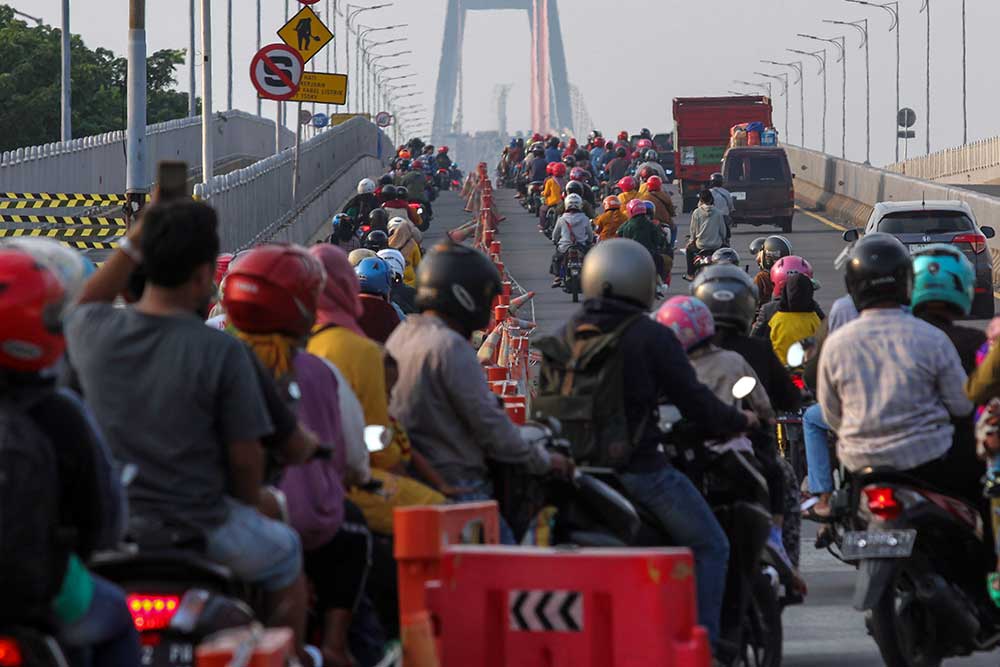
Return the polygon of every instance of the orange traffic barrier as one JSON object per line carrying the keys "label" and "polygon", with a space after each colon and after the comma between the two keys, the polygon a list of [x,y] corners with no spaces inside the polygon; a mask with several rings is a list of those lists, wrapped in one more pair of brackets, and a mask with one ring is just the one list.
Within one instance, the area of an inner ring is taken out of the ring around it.
{"label": "orange traffic barrier", "polygon": [[511,299],[509,312],[512,314],[516,314],[521,307],[536,296],[536,291],[529,291],[522,295]]}
{"label": "orange traffic barrier", "polygon": [[228,667],[236,663],[236,657],[246,652],[251,656],[248,661],[239,663],[251,667],[284,667],[294,655],[294,637],[291,628],[252,628],[242,627],[223,631],[213,635],[197,647],[195,654],[197,667]]}
{"label": "orange traffic barrier", "polygon": [[481,364],[490,364],[494,362],[496,357],[496,352],[501,340],[502,331],[501,327],[495,327],[486,338],[483,343],[479,348],[477,352],[477,357]]}
{"label": "orange traffic barrier", "polygon": [[711,658],[706,630],[696,624],[696,612],[693,557],[687,549],[586,549],[570,552],[564,550],[498,547],[451,547],[445,551],[438,580],[427,585],[427,601],[435,622],[441,667],[646,667],[708,667]]}
{"label": "orange traffic barrier", "polygon": [[464,544],[497,544],[499,540],[499,511],[495,501],[450,505],[398,507],[394,510],[394,555],[397,561],[399,600],[401,621],[409,615],[426,611],[424,588],[427,581],[438,578],[441,558],[447,545]]}

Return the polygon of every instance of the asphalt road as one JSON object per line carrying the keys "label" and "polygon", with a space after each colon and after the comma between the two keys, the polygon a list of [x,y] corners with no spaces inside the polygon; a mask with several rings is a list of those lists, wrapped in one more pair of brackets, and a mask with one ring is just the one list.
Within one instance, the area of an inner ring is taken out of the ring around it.
{"label": "asphalt road", "polygon": [[[855,571],[823,551],[814,550],[812,543],[815,529],[807,523],[803,537],[801,568],[810,590],[806,604],[786,610],[784,614],[784,665],[815,667],[849,665],[855,667],[882,665],[876,646],[866,632],[862,614],[853,610],[850,603],[853,592]],[[576,308],[568,294],[549,287],[548,265],[552,252],[551,244],[537,230],[536,223],[514,199],[512,191],[499,191],[496,198],[501,212],[507,219],[500,228],[504,262],[509,273],[526,289],[538,291],[535,301],[536,317],[541,332],[549,331],[561,325]],[[827,311],[833,301],[845,293],[842,276],[834,267],[834,260],[844,247],[838,230],[801,211],[795,218],[789,238],[795,251],[810,261],[822,286],[816,297]],[[467,220],[470,216],[462,212],[454,195],[444,194],[436,205],[434,236]],[[745,264],[754,264],[746,248],[756,236],[777,233],[776,228],[741,227],[734,230],[734,245],[745,259]],[[996,665],[1000,660],[1000,652],[966,659],[948,661],[948,665]],[[688,285],[682,279],[683,255],[676,256],[671,294],[685,293]],[[685,235],[689,219],[685,214],[678,222],[681,236]]]}

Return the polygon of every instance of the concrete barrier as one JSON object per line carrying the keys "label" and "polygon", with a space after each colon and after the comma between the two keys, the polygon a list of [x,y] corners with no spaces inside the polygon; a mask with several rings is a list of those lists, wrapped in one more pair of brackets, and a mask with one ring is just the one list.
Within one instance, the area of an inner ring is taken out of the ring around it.
{"label": "concrete barrier", "polygon": [[1000,137],[991,137],[976,141],[966,145],[947,149],[924,156],[915,157],[900,163],[888,165],[887,170],[917,178],[957,184],[990,183],[1000,179]]}
{"label": "concrete barrier", "polygon": [[[0,191],[13,192],[85,193],[123,193],[125,188],[125,134],[122,130],[109,133],[4,152],[0,156]],[[215,115],[213,126],[216,134],[214,147],[216,160],[223,162],[242,158],[260,159],[274,153],[274,122],[240,111],[227,111]],[[201,163],[201,118],[195,117],[174,120],[147,126],[148,178],[151,183],[156,162],[167,159],[185,161],[194,168]],[[294,132],[282,129],[282,147],[294,144]]]}

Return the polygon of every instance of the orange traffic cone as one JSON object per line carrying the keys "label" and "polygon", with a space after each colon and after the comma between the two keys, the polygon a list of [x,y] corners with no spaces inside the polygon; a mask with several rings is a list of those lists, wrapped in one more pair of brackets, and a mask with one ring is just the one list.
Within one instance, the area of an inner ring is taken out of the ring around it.
{"label": "orange traffic cone", "polygon": [[536,293],[535,291],[530,291],[513,299],[512,297],[509,307],[509,313],[513,315],[517,313],[522,306],[535,297]]}
{"label": "orange traffic cone", "polygon": [[499,343],[501,339],[502,327],[498,326],[493,329],[477,352],[477,357],[480,363],[486,364],[493,363]]}
{"label": "orange traffic cone", "polygon": [[456,243],[462,243],[474,233],[478,221],[472,221],[463,225],[448,232],[448,235],[451,240]]}

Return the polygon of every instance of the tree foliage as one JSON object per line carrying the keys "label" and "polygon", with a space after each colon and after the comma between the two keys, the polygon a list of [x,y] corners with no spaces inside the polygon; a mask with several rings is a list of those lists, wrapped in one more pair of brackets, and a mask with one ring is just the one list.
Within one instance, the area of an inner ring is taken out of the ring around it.
{"label": "tree foliage", "polygon": [[[16,18],[11,7],[0,5],[0,144],[0,151],[57,141],[60,137],[60,119],[61,31],[48,25],[30,26]],[[71,91],[73,137],[82,137],[125,128],[127,62],[105,48],[89,49],[78,35],[71,35]],[[185,51],[167,49],[154,52],[147,60],[147,123],[154,123],[185,116],[188,108],[188,94],[172,89],[176,83],[175,68],[185,61]]]}

